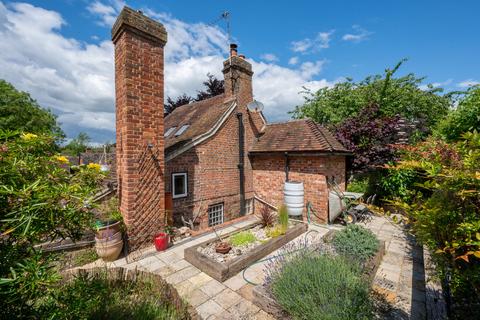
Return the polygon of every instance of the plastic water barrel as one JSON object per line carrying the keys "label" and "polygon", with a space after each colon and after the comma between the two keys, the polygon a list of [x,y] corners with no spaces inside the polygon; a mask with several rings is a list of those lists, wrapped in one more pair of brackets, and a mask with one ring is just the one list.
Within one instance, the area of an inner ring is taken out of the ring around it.
{"label": "plastic water barrel", "polygon": [[287,208],[288,214],[292,216],[301,216],[303,212],[304,206],[304,187],[303,182],[285,182],[284,191],[284,202]]}

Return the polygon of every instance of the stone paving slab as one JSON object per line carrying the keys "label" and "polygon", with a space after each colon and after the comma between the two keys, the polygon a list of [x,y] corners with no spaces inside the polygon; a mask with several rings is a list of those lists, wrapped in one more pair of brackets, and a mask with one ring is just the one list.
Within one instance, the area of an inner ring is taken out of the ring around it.
{"label": "stone paving slab", "polygon": [[[163,252],[157,252],[151,248],[144,249],[141,258],[136,260],[123,258],[108,264],[98,261],[83,267],[102,266],[120,266],[130,269],[144,269],[160,275],[176,288],[179,294],[195,308],[202,319],[214,320],[219,319],[275,319],[253,304],[252,285],[247,282],[241,272],[222,283],[212,278],[186,261],[184,257],[184,249],[215,237],[215,233],[208,233],[184,242]],[[385,255],[375,277],[373,285],[374,289],[383,294],[396,308],[392,314],[392,319],[423,319],[425,312],[425,301],[423,272],[417,272],[423,269],[423,252],[417,250],[416,246],[409,241],[409,238],[399,227],[382,217],[375,217],[365,225],[380,238],[385,241]],[[262,283],[267,262],[261,262],[249,267],[245,272],[245,278],[254,283]],[[216,231],[220,234],[228,233],[255,222],[256,218],[251,218]],[[313,230],[319,232],[322,237],[332,228],[313,225],[309,225],[309,231]],[[303,241],[309,235],[308,231],[291,241],[296,242]],[[273,257],[279,253],[280,248],[266,257]],[[342,229],[336,225],[333,229]]]}

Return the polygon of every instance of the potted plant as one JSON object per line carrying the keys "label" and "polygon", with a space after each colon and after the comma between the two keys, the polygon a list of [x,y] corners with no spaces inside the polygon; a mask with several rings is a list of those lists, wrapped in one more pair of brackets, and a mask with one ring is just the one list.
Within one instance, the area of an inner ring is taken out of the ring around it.
{"label": "potted plant", "polygon": [[95,224],[95,245],[98,256],[102,258],[105,261],[113,261],[117,259],[121,252],[123,247],[123,228],[124,230],[123,218],[118,208],[118,201],[116,198],[112,198],[105,204],[103,204],[103,212],[107,211],[107,218],[104,220],[97,220]]}

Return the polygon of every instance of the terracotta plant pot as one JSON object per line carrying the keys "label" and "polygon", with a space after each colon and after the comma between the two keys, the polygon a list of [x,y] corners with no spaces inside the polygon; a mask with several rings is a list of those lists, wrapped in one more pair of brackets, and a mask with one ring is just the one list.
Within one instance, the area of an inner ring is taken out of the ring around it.
{"label": "terracotta plant pot", "polygon": [[101,239],[112,237],[112,236],[121,231],[121,221],[108,221],[110,222],[106,222],[104,226],[97,228],[96,234],[96,238]]}
{"label": "terracotta plant pot", "polygon": [[104,238],[99,238],[95,237],[95,240],[97,244],[101,243],[105,244],[104,243],[111,241],[109,242],[115,242],[119,240],[122,240],[122,232],[118,232],[112,236]]}
{"label": "terracotta plant pot", "polygon": [[225,242],[220,242],[215,248],[215,249],[217,253],[226,254],[232,249],[231,245]]}
{"label": "terracotta plant pot", "polygon": [[121,238],[120,240],[101,242],[103,243],[96,243],[95,247],[96,249],[97,255],[103,260],[108,262],[111,261],[115,261],[119,256],[122,250],[123,246],[123,241]]}

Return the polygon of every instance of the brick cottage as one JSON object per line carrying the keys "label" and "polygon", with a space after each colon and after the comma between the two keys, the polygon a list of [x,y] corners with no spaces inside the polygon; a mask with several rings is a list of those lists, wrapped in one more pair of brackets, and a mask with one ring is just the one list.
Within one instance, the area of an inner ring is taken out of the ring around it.
{"label": "brick cottage", "polygon": [[344,190],[345,184],[347,150],[323,127],[311,120],[300,120],[268,124],[262,112],[248,110],[247,105],[253,101],[252,78],[252,66],[243,56],[238,54],[236,45],[230,45],[230,54],[223,64],[225,93],[209,99],[181,106],[163,119],[164,84],[163,79],[163,49],[167,40],[167,33],[161,24],[129,8],[124,8],[112,30],[112,37],[115,47],[117,158],[117,175],[121,210],[129,229],[129,236],[134,243],[133,247],[140,246],[164,226],[164,192],[171,192],[173,199],[173,216],[177,223],[183,222],[200,229],[220,224],[241,216],[251,214],[263,205],[270,204],[277,206],[283,202],[283,188],[285,181],[303,181],[305,190],[305,201],[312,202],[320,222],[326,223],[328,215],[328,191],[327,180],[334,180]]}

